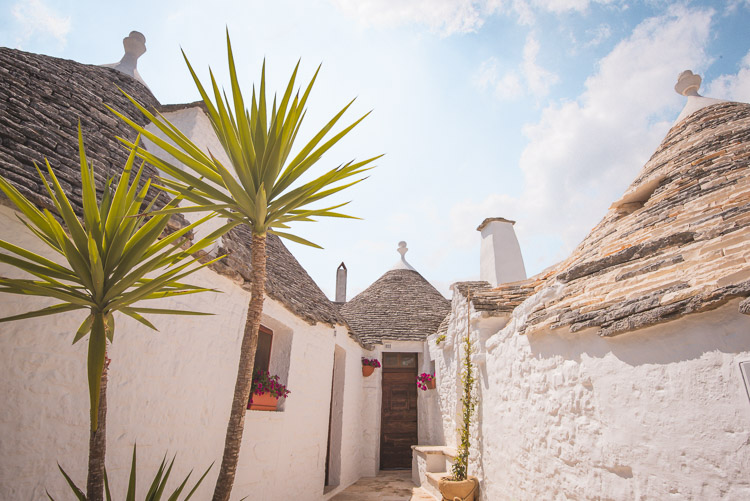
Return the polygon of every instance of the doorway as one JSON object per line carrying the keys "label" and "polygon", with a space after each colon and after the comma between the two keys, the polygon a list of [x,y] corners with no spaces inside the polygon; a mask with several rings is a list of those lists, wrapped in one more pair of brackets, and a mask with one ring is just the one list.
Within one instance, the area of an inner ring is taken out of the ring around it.
{"label": "doorway", "polygon": [[417,353],[406,353],[384,352],[383,356],[380,458],[380,469],[412,469],[412,454],[411,445],[418,445],[417,389],[416,385],[417,367]]}

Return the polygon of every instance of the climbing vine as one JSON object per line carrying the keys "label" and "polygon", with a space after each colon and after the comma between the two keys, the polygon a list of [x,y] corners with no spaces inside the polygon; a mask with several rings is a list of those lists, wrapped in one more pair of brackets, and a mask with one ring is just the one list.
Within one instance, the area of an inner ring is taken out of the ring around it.
{"label": "climbing vine", "polygon": [[467,329],[464,341],[465,347],[461,380],[463,389],[462,404],[462,421],[460,429],[460,442],[455,460],[452,469],[452,480],[457,481],[462,481],[467,479],[468,473],[468,463],[470,443],[470,429],[472,418],[475,412],[477,401],[473,392],[476,381],[475,371],[471,359],[473,348],[470,331],[470,314],[471,294],[469,290],[467,297]]}

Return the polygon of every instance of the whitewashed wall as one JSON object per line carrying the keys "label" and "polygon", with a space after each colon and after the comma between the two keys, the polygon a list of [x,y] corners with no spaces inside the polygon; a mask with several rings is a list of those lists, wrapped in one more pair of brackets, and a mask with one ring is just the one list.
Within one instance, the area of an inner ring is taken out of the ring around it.
{"label": "whitewashed wall", "polygon": [[[462,387],[460,381],[460,375],[463,350],[462,343],[467,331],[467,319],[471,314],[471,336],[475,346],[475,360],[481,360],[484,350],[480,342],[480,333],[477,320],[481,317],[472,309],[470,313],[467,309],[467,300],[454,290],[449,328],[444,341],[438,344],[435,335],[431,336],[428,343],[431,358],[436,361],[437,393],[437,403],[441,420],[432,420],[429,435],[437,439],[428,445],[445,445],[456,449],[459,444],[458,425],[461,421],[462,407]],[[480,429],[476,427],[472,431],[471,442],[477,446],[472,448],[470,455],[470,473],[481,478],[481,462],[480,455],[482,448],[479,439]],[[477,388],[479,398],[482,397],[481,379],[485,368],[480,364],[478,375],[481,384]],[[493,319],[492,324],[497,324]]]}
{"label": "whitewashed wall", "polygon": [[346,329],[342,327],[336,327],[336,344],[346,350],[346,358],[343,403],[343,419],[341,443],[341,473],[338,491],[355,482],[364,476],[372,476],[372,446],[368,441],[372,435],[371,429],[375,426],[371,408],[371,403],[367,399],[367,395],[363,388],[374,377],[364,378],[362,374],[361,356],[368,356],[361,346],[349,337]]}
{"label": "whitewashed wall", "polygon": [[[191,469],[200,470],[217,461],[195,499],[209,499],[217,475],[236,374],[242,332],[249,295],[232,282],[206,269],[191,276],[189,282],[223,290],[223,294],[208,293],[169,300],[169,306],[217,313],[206,317],[156,317],[157,333],[123,316],[116,317],[117,329],[109,355],[111,359],[108,399],[107,465],[114,492],[124,494],[133,443],[137,442],[139,479],[153,474],[165,452],[178,455],[172,477],[176,481]],[[279,303],[266,298],[263,322],[290,341],[280,355],[275,346],[270,370],[280,372],[292,391],[281,412],[248,411],[233,498],[322,500],[323,492],[334,342],[347,349],[344,413],[342,480],[350,484],[361,476],[357,452],[364,449],[357,417],[362,413],[360,348],[341,327],[312,326],[295,317]],[[88,443],[88,397],[85,368],[86,339],[72,347],[73,334],[86,314],[73,312],[64,315],[0,324],[0,393],[3,397],[0,426],[0,499],[31,500],[43,499],[45,488],[64,499],[68,490],[55,465],[59,461],[79,484],[85,484]],[[0,238],[30,248],[39,248],[11,210],[0,205]],[[7,316],[43,306],[42,302],[5,294],[0,297],[0,316]],[[2,266],[0,275],[14,275],[15,271]],[[140,484],[141,498],[147,488],[145,479]]]}
{"label": "whitewashed wall", "polygon": [[[362,378],[361,390],[363,401],[360,419],[362,428],[363,448],[361,459],[363,471],[363,476],[375,476],[379,470],[381,407],[382,401],[382,369],[375,369],[372,375]],[[377,358],[382,362],[381,351],[368,351],[361,355],[367,358]],[[361,375],[361,357],[358,369]]]}
{"label": "whitewashed wall", "polygon": [[[571,333],[553,331],[523,337],[514,332],[514,320],[487,341],[484,367],[479,356],[481,399],[479,425],[472,434],[471,472],[482,478],[482,500],[528,499],[750,499],[750,404],[739,372],[739,362],[750,359],[750,317],[737,313],[737,300],[717,310],[699,314],[613,338],[600,338],[594,331]],[[455,418],[450,417],[455,404],[454,352],[451,345],[433,349],[441,368],[440,390],[447,443],[455,430]],[[456,294],[448,339],[466,325],[466,301]],[[480,339],[488,321],[501,323],[505,320],[485,319],[472,310],[474,333]]]}

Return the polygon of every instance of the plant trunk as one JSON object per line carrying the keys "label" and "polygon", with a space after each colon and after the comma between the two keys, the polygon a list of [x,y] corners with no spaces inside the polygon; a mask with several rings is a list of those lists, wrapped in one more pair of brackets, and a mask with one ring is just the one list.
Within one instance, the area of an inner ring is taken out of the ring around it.
{"label": "plant trunk", "polygon": [[98,426],[96,431],[90,431],[89,454],[88,464],[87,487],[87,501],[103,501],[104,479],[104,470],[106,450],[106,423],[107,403],[106,399],[107,381],[107,377],[109,361],[105,356],[105,361],[102,372],[99,396],[98,419]]}
{"label": "plant trunk", "polygon": [[266,235],[259,235],[253,234],[251,246],[251,298],[249,304],[241,347],[239,365],[231,411],[225,440],[225,444],[221,466],[212,501],[228,501],[230,496],[235,477],[243,433],[245,414],[250,395],[255,356],[265,291],[266,269]]}

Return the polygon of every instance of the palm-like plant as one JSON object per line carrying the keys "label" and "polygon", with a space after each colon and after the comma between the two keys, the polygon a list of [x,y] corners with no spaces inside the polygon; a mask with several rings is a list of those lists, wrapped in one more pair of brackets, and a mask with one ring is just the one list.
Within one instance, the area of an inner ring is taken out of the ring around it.
{"label": "palm-like plant", "polygon": [[[297,182],[328,150],[355,127],[367,114],[328,138],[329,133],[351,104],[347,104],[306,144],[290,160],[290,154],[305,114],[305,106],[317,75],[317,71],[301,95],[299,88],[293,97],[298,63],[278,104],[275,95],[270,111],[267,106],[264,63],[257,99],[254,87],[249,111],[246,106],[238,81],[228,32],[227,41],[232,102],[221,92],[211,72],[213,103],[183,52],[188,67],[207,108],[210,121],[231,163],[226,167],[213,155],[204,153],[162,115],[155,116],[131,97],[132,101],[171,141],[162,139],[116,111],[112,111],[187,167],[183,169],[142,149],[137,150],[139,155],[175,180],[162,179],[163,189],[195,204],[192,210],[211,210],[232,221],[248,225],[252,232],[251,255],[251,295],[242,344],[237,378],[221,467],[213,500],[229,500],[235,475],[250,387],[265,290],[266,270],[266,238],[269,233],[306,245],[318,246],[298,236],[285,231],[293,221],[312,221],[314,217],[352,217],[334,211],[345,204],[322,208],[310,208],[311,204],[364,180],[358,175],[371,168],[376,157],[341,165],[306,183]],[[178,207],[160,212],[179,212]]]}
{"label": "palm-like plant", "polygon": [[[107,181],[101,201],[97,201],[93,167],[87,161],[79,125],[79,145],[83,206],[83,217],[80,221],[49,163],[45,161],[48,178],[35,166],[63,224],[48,209],[40,210],[5,179],[0,176],[0,188],[26,218],[18,218],[48,247],[60,256],[62,264],[0,239],[0,261],[36,277],[36,279],[0,278],[0,292],[51,298],[61,302],[42,309],[0,319],[5,322],[86,309],[89,313],[75,334],[73,344],[89,333],[87,366],[90,400],[90,434],[87,496],[89,500],[102,500],[106,424],[107,341],[113,342],[115,330],[114,312],[120,312],[153,329],[154,325],[143,316],[147,314],[204,314],[198,312],[134,306],[135,302],[213,290],[180,283],[183,277],[211,263],[192,265],[197,260],[192,256],[233,226],[231,222],[185,249],[180,247],[188,233],[208,216],[159,240],[170,218],[169,214],[139,217],[143,213],[151,210],[156,198],[144,207],[146,195],[150,187],[150,178],[139,188],[143,165],[134,173],[135,150],[132,151],[117,183]],[[165,206],[174,208],[180,200],[174,199]]]}
{"label": "palm-like plant", "polygon": [[[155,475],[145,496],[145,501],[161,501],[164,496],[168,495],[168,501],[178,501],[180,495],[187,485],[189,479],[192,474],[192,470],[171,494],[165,494],[165,489],[171,475],[176,455],[168,462],[165,455]],[[137,479],[136,458],[136,446],[134,444],[128,486],[125,496],[125,501],[136,501],[136,483]],[[76,485],[62,467],[58,463],[58,468],[78,501],[88,501],[87,497]],[[193,487],[183,499],[183,501],[189,501],[200,485],[212,467],[213,462],[198,480]],[[107,501],[112,501],[107,473],[105,467],[104,474],[105,497]],[[56,501],[47,491],[46,493],[50,501]]]}

